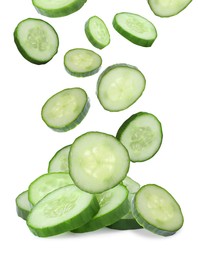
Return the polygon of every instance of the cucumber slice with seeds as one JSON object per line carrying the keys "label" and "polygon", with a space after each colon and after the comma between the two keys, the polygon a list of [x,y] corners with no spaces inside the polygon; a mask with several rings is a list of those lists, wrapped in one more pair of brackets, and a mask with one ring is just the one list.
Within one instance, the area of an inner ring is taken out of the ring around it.
{"label": "cucumber slice with seeds", "polygon": [[70,148],[71,146],[69,145],[64,147],[55,153],[55,154],[50,161],[48,167],[48,172],[50,173],[60,172],[69,173],[68,159]]}
{"label": "cucumber slice with seeds", "polygon": [[99,49],[102,49],[109,45],[110,41],[110,35],[107,27],[103,20],[96,16],[92,16],[94,17],[89,18],[85,25],[85,33],[88,39],[93,46]]}
{"label": "cucumber slice with seeds", "polygon": [[117,64],[108,67],[100,76],[97,83],[97,95],[100,102],[104,109],[112,112],[116,112],[124,110],[129,107],[139,99],[143,92],[145,88],[146,82],[144,75],[135,67],[127,64]]}
{"label": "cucumber slice with seeds", "polygon": [[101,66],[102,62],[102,58],[96,53],[87,49],[78,48],[70,50],[65,54],[64,59],[64,65],[67,72],[72,75],[78,77],[84,77],[92,75],[98,72]]}
{"label": "cucumber slice with seeds", "polygon": [[34,205],[37,203],[45,196],[49,193],[61,187],[73,184],[73,182],[69,174],[63,173],[50,173],[42,175],[35,180],[29,185],[28,192],[28,198],[31,204]]}
{"label": "cucumber slice with seeds", "polygon": [[132,204],[132,211],[135,218],[138,223],[146,229],[156,234],[164,236],[168,236],[172,235],[176,232],[182,227],[184,219],[179,205],[170,193],[163,188],[157,185],[153,184],[147,184],[139,189],[139,190],[136,194]]}
{"label": "cucumber slice with seeds", "polygon": [[107,226],[113,223],[118,220],[127,213],[129,209],[128,198],[128,191],[123,185],[119,185],[114,188],[97,195],[97,197],[100,207],[100,209],[96,215],[86,224],[77,229],[72,231],[72,232],[79,233],[87,232],[96,230]]}
{"label": "cucumber slice with seeds", "polygon": [[38,203],[34,206],[27,219],[27,224],[33,234],[42,237],[46,237],[60,234],[71,230],[76,229],[91,220],[92,217],[97,213],[99,209],[99,205],[95,196],[82,191],[74,185],[68,185],[68,186],[60,188],[52,192],[47,195]]}
{"label": "cucumber slice with seeds", "polygon": [[69,168],[71,177],[76,185],[81,189],[90,193],[100,193],[112,188],[121,182],[126,176],[129,169],[130,163],[129,156],[127,151],[125,147],[114,137],[108,134],[97,132],[89,132],[82,135],[75,140],[71,147],[69,155]]}
{"label": "cucumber slice with seeds", "polygon": [[124,122],[119,129],[116,136],[127,149],[129,153],[131,161],[136,162],[142,162],[147,160],[153,157],[158,151],[161,145],[163,137],[162,127],[160,121],[152,114],[144,112],[140,112],[133,115]]}
{"label": "cucumber slice with seeds", "polygon": [[28,18],[28,19],[21,21],[17,26],[14,32],[14,40],[17,47],[19,51],[25,59],[35,64],[44,64],[50,61],[58,51],[59,41],[58,36],[54,28],[48,23],[40,19]]}
{"label": "cucumber slice with seeds", "polygon": [[61,91],[57,93],[48,99],[42,108],[41,115],[44,122],[51,128],[56,131],[68,131],[72,129],[78,125],[82,121],[86,115],[88,111],[90,106],[87,94],[83,89],[79,88],[69,88]]}
{"label": "cucumber slice with seeds", "polygon": [[26,220],[28,215],[29,215],[30,212],[32,207],[31,206],[31,205],[28,199],[28,191],[25,191],[23,192],[17,196],[16,201],[16,205],[17,215],[23,219]]}
{"label": "cucumber slice with seeds", "polygon": [[155,26],[149,21],[143,17],[139,15],[131,13],[125,12],[121,13],[119,13],[115,15],[113,21],[113,25],[116,31],[124,37],[133,43],[137,45],[145,47],[149,47],[153,44],[157,37],[157,32]]}
{"label": "cucumber slice with seeds", "polygon": [[45,16],[52,17],[61,17],[66,16],[77,11],[82,8],[82,6],[88,1],[86,0],[43,0],[32,0],[32,2],[38,12],[39,13]]}
{"label": "cucumber slice with seeds", "polygon": [[179,13],[185,9],[192,1],[193,0],[170,0],[148,0],[148,3],[151,9],[155,15],[162,17],[169,17],[177,15]]}

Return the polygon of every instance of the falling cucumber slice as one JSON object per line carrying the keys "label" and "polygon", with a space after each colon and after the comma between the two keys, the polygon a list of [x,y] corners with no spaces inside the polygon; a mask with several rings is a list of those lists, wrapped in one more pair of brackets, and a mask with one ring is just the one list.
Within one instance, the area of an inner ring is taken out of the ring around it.
{"label": "falling cucumber slice", "polygon": [[23,192],[17,196],[16,201],[16,205],[17,215],[23,219],[26,220],[28,215],[29,215],[30,212],[32,207],[31,206],[31,205],[28,199],[28,191],[25,191]]}

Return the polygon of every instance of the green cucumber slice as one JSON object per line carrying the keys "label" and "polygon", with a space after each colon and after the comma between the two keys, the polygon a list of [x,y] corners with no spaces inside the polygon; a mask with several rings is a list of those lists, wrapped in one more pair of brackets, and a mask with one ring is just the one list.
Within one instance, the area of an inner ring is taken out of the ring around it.
{"label": "green cucumber slice", "polygon": [[85,33],[88,39],[93,46],[99,49],[103,49],[104,48],[108,45],[110,44],[110,35],[107,27],[103,20],[96,16],[94,16],[89,18],[85,25]]}
{"label": "green cucumber slice", "polygon": [[102,63],[102,59],[101,56],[94,52],[90,50],[81,48],[78,48],[70,50],[65,54],[64,59],[64,65],[67,72],[72,75],[78,77],[86,77],[95,74],[99,71],[100,68]]}
{"label": "green cucumber slice", "polygon": [[60,172],[69,173],[68,158],[71,145],[68,145],[57,151],[50,161],[49,160],[48,170],[49,174],[51,171],[51,173]]}
{"label": "green cucumber slice", "polygon": [[25,191],[23,192],[17,196],[16,201],[16,205],[17,215],[23,219],[26,220],[28,215],[29,215],[30,212],[32,207],[31,206],[31,205],[28,199],[28,191]]}
{"label": "green cucumber slice", "polygon": [[137,45],[145,47],[149,47],[153,44],[157,37],[157,32],[155,26],[149,21],[143,17],[139,15],[131,13],[126,12],[122,12],[115,15],[113,21],[113,25],[115,30],[124,37],[133,43]]}
{"label": "green cucumber slice", "polygon": [[71,147],[69,155],[69,168],[71,177],[76,185],[79,188],[90,193],[100,193],[112,188],[121,182],[126,176],[129,169],[130,163],[129,156],[127,151],[125,147],[114,137],[108,134],[103,133],[99,132],[89,132],[77,137]]}
{"label": "green cucumber slice", "polygon": [[126,64],[118,64],[107,67],[100,76],[97,83],[97,95],[100,102],[104,109],[112,112],[116,112],[124,110],[129,107],[138,100],[144,91],[146,83],[145,77],[136,67]]}
{"label": "green cucumber slice", "polygon": [[135,181],[128,176],[126,176],[126,177],[123,181],[123,185],[126,186],[127,190],[128,188],[129,194],[129,195],[131,194],[135,194],[139,189],[140,188],[140,184]]}
{"label": "green cucumber slice", "polygon": [[45,196],[49,193],[61,187],[69,185],[74,183],[73,182],[72,179],[71,179],[69,174],[63,173],[50,173],[42,175],[35,180],[29,185],[28,192],[28,198],[31,204],[34,205],[37,203]]}
{"label": "green cucumber slice", "polygon": [[157,117],[152,114],[145,112],[140,112],[133,115],[124,122],[119,129],[116,136],[120,141],[127,149],[129,153],[132,162],[142,162],[148,160],[154,156],[159,150],[162,143],[163,136],[162,127],[160,122]]}
{"label": "green cucumber slice", "polygon": [[177,15],[179,13],[185,9],[192,1],[193,0],[176,0],[172,1],[168,0],[148,0],[148,3],[151,9],[155,15],[162,17],[169,17]]}
{"label": "green cucumber slice", "polygon": [[19,51],[24,58],[32,63],[40,65],[40,64],[44,64],[50,61],[58,51],[59,43],[59,39],[57,34],[54,28],[48,23],[39,19],[29,18],[20,22],[15,29],[14,34],[14,40],[17,47]]}
{"label": "green cucumber slice", "polygon": [[82,6],[88,1],[86,0],[32,0],[32,2],[34,6],[38,12],[39,13],[45,16],[52,17],[61,17],[66,16],[75,12],[82,8]]}
{"label": "green cucumber slice", "polygon": [[60,188],[52,192],[47,195],[38,203],[34,206],[27,219],[27,224],[30,229],[34,235],[41,237],[46,237],[60,234],[71,230],[76,229],[81,226],[88,222],[99,210],[99,206],[97,200],[95,196],[82,191],[74,185],[68,185],[68,186]]}
{"label": "green cucumber slice", "polygon": [[129,209],[128,198],[128,191],[123,185],[119,185],[109,190],[97,195],[97,197],[100,207],[100,209],[96,215],[86,224],[71,232],[80,233],[87,232],[96,230],[107,226],[113,223],[118,220],[127,213]]}
{"label": "green cucumber slice", "polygon": [[46,125],[54,130],[59,132],[68,131],[72,129],[78,125],[82,121],[86,115],[88,111],[90,106],[87,94],[83,89],[79,88],[69,88],[61,91],[57,93],[48,99],[42,108],[41,114],[42,118]]}
{"label": "green cucumber slice", "polygon": [[157,185],[153,184],[149,184],[142,186],[136,194],[132,204],[132,211],[135,218],[138,223],[146,229],[156,234],[164,236],[168,236],[172,235],[180,229],[183,225],[183,221],[184,221],[180,206],[179,205],[170,193],[163,188]]}

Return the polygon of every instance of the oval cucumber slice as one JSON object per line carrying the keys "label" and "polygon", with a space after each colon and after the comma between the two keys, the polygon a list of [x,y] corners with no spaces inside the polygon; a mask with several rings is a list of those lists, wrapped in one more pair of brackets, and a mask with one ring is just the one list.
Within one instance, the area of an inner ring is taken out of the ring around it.
{"label": "oval cucumber slice", "polygon": [[42,237],[46,237],[60,234],[71,230],[76,229],[81,226],[88,222],[99,210],[99,206],[97,200],[95,196],[82,191],[74,185],[70,185],[65,187],[60,188],[52,192],[47,195],[38,203],[34,206],[27,219],[27,224],[33,234]]}
{"label": "oval cucumber slice", "polygon": [[163,188],[157,185],[153,184],[148,184],[141,187],[136,194],[132,204],[132,211],[135,218],[138,223],[146,229],[156,234],[164,236],[168,236],[172,235],[176,232],[182,227],[184,219],[179,205],[170,193]]}
{"label": "oval cucumber slice", "polygon": [[90,105],[87,94],[83,89],[79,88],[69,88],[61,91],[57,93],[48,99],[42,108],[41,114],[42,118],[46,125],[54,130],[59,132],[68,131],[72,129],[78,125],[82,121],[86,115],[89,109]]}
{"label": "oval cucumber slice", "polygon": [[42,175],[35,180],[29,185],[28,192],[28,198],[31,204],[34,205],[37,203],[45,196],[49,193],[61,187],[69,185],[74,183],[73,182],[72,179],[71,179],[69,174],[63,173],[50,173]]}
{"label": "oval cucumber slice", "polygon": [[52,17],[59,17],[66,16],[75,12],[79,10],[87,1],[88,0],[32,0],[32,2],[34,6],[38,12],[39,13],[45,16]]}
{"label": "oval cucumber slice", "polygon": [[124,122],[119,129],[116,136],[121,143],[126,147],[128,151],[130,156],[130,160],[134,162],[142,162],[147,160],[153,157],[158,151],[162,143],[163,136],[162,127],[160,121],[152,114],[145,112],[140,112],[133,115]]}
{"label": "oval cucumber slice", "polygon": [[88,132],[75,139],[74,143],[72,144],[71,149],[69,155],[69,168],[71,177],[76,185],[79,188],[90,193],[100,193],[112,188],[121,182],[126,176],[129,169],[130,163],[129,156],[127,151],[125,147],[114,137],[108,134],[103,133],[99,132]]}
{"label": "oval cucumber slice", "polygon": [[144,75],[135,67],[127,64],[117,64],[110,66],[105,70],[103,72],[100,76],[97,83],[97,96],[103,108],[109,111],[114,112],[125,110],[138,100],[142,94],[145,88],[146,82]]}
{"label": "oval cucumber slice", "polygon": [[54,28],[48,23],[40,19],[28,18],[28,19],[21,21],[17,26],[14,32],[14,40],[17,47],[19,51],[25,59],[32,63],[40,65],[40,64],[44,64],[50,61],[54,56],[58,52],[59,42],[58,36]]}
{"label": "oval cucumber slice", "polygon": [[139,15],[131,13],[126,12],[122,12],[115,15],[113,21],[113,25],[115,30],[124,37],[133,43],[137,45],[145,47],[149,47],[153,44],[157,37],[157,32],[155,26],[149,21],[145,18]]}
{"label": "oval cucumber slice", "polygon": [[17,196],[16,201],[16,205],[17,215],[23,219],[26,220],[28,215],[29,215],[30,212],[32,207],[31,206],[31,205],[28,199],[28,191],[25,191],[23,192]]}
{"label": "oval cucumber slice", "polygon": [[64,65],[67,72],[72,75],[78,77],[83,77],[90,76],[98,72],[101,66],[102,62],[102,58],[96,53],[90,50],[81,48],[77,48],[75,49],[70,50],[65,54],[64,59]]}

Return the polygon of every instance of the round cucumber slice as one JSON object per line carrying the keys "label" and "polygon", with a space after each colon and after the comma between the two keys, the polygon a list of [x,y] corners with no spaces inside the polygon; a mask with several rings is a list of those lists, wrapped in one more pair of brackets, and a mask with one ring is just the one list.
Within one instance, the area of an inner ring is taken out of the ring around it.
{"label": "round cucumber slice", "polygon": [[135,67],[127,64],[117,64],[108,67],[100,76],[97,83],[97,95],[100,102],[104,109],[112,112],[116,112],[124,110],[129,107],[139,99],[143,92],[145,88],[146,82],[144,75]]}
{"label": "round cucumber slice", "polygon": [[156,234],[164,236],[168,236],[172,235],[180,229],[183,225],[183,221],[184,221],[180,206],[179,205],[170,193],[163,188],[157,185],[153,184],[149,184],[142,186],[136,194],[132,204],[132,211],[135,218],[138,223],[146,229]]}
{"label": "round cucumber slice", "polygon": [[58,51],[59,41],[58,36],[54,28],[48,23],[40,19],[28,18],[28,19],[21,21],[17,26],[14,32],[14,40],[17,47],[19,51],[25,59],[32,63],[40,65],[40,64],[44,64],[50,61]]}
{"label": "round cucumber slice", "polygon": [[16,201],[16,205],[17,215],[23,219],[26,220],[28,215],[29,215],[30,212],[32,207],[31,206],[31,205],[28,199],[28,191],[25,191],[23,192],[17,196]]}
{"label": "round cucumber slice", "polygon": [[69,168],[71,177],[76,185],[81,189],[90,193],[100,193],[112,188],[121,182],[126,176],[129,169],[130,163],[129,156],[127,151],[125,147],[114,137],[108,134],[103,133],[99,132],[89,132],[82,135],[75,140],[71,147],[69,155]]}
{"label": "round cucumber slice", "polygon": [[76,229],[81,226],[88,222],[99,210],[99,206],[97,200],[95,196],[82,191],[74,185],[70,185],[65,187],[60,188],[52,192],[47,195],[38,203],[34,206],[27,219],[27,224],[33,234],[42,237],[46,237],[60,234],[71,230]]}
{"label": "round cucumber slice", "polygon": [[48,99],[42,108],[41,114],[42,118],[46,125],[54,130],[59,132],[68,131],[72,129],[78,125],[82,121],[86,115],[89,109],[90,105],[87,94],[83,89],[79,88],[69,88],[61,91],[57,93]]}

